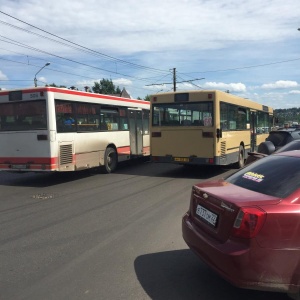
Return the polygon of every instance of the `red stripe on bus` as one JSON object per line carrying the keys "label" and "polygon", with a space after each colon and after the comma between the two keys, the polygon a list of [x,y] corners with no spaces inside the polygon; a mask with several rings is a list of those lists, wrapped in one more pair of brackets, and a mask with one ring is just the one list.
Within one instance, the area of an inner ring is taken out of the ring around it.
{"label": "red stripe on bus", "polygon": [[94,98],[99,98],[111,100],[115,100],[130,103],[135,103],[144,104],[150,107],[150,103],[149,101],[133,99],[120,97],[101,94],[94,93],[96,94],[81,91],[71,90],[67,90],[69,89],[64,90],[53,87],[45,87],[41,88],[38,88],[22,90],[23,93],[28,93],[45,92],[50,91],[48,92],[53,92],[65,94],[83,96]]}
{"label": "red stripe on bus", "polygon": [[120,155],[125,155],[123,154],[130,155],[131,151],[130,146],[125,146],[123,147],[118,147],[117,149],[117,153]]}
{"label": "red stripe on bus", "polygon": [[143,147],[143,154],[146,155],[150,155],[150,146],[145,146],[147,147]]}

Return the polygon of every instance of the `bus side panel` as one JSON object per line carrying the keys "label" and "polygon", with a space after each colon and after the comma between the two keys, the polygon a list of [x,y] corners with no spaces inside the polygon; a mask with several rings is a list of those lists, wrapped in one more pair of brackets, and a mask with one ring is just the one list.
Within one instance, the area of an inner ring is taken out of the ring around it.
{"label": "bus side panel", "polygon": [[[59,158],[60,156],[60,170],[68,171],[85,169],[104,165],[104,157],[105,149],[110,145],[117,149],[118,157],[118,161],[128,160],[130,157],[129,132],[107,132],[79,133],[57,134],[58,138],[58,143],[60,151]],[[62,160],[62,156],[71,156],[71,151],[67,149],[68,144],[72,151],[72,162],[70,162],[71,158]],[[62,155],[62,151],[66,151],[66,155]],[[73,169],[71,166],[72,163]]]}
{"label": "bus side panel", "polygon": [[245,157],[247,157],[247,154],[250,150],[250,138],[251,138],[249,130],[246,131],[223,131],[222,136],[217,142],[217,151],[216,156],[217,160],[217,164],[224,165],[232,164],[238,161],[240,145],[244,148]]}

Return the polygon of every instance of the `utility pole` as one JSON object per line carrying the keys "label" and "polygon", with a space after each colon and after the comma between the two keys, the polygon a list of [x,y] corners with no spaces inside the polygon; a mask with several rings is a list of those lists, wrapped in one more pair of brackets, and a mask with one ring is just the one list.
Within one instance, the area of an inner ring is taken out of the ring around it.
{"label": "utility pole", "polygon": [[173,89],[175,93],[176,90],[176,68],[173,68]]}
{"label": "utility pole", "polygon": [[[149,84],[145,86],[152,86],[163,85],[168,84],[173,84],[173,91],[176,92],[176,83],[183,83],[188,82],[200,88],[200,87],[193,83],[193,81],[205,79],[206,78],[200,78],[191,80],[187,80],[179,82],[176,82],[176,68],[173,68],[173,82],[171,83],[170,82],[168,83],[153,84]],[[172,69],[168,70],[171,71]]]}

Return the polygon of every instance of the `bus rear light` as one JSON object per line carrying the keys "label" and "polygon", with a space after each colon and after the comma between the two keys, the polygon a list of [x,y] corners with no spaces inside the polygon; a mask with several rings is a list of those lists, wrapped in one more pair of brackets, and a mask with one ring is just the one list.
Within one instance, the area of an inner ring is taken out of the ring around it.
{"label": "bus rear light", "polygon": [[247,238],[254,238],[258,233],[262,227],[265,221],[267,213],[261,209],[253,207],[243,207],[239,212],[237,216],[233,227],[232,234],[232,235],[236,237]]}
{"label": "bus rear light", "polygon": [[37,140],[48,140],[48,136],[46,135],[37,135]]}
{"label": "bus rear light", "polygon": [[152,137],[161,137],[161,132],[152,132]]}
{"label": "bus rear light", "polygon": [[213,138],[214,136],[213,132],[202,132],[202,137],[207,138]]}
{"label": "bus rear light", "polygon": [[214,164],[214,159],[213,158],[209,158],[208,161],[209,164]]}

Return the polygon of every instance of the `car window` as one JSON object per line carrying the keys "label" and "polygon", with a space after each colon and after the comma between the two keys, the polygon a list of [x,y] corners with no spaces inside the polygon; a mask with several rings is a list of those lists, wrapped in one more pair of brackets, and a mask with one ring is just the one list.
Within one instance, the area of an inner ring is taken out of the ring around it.
{"label": "car window", "polygon": [[253,163],[230,176],[226,180],[226,181],[241,187],[257,192],[281,198],[286,197],[300,187],[300,158],[287,156],[275,155],[271,155]]}
{"label": "car window", "polygon": [[300,139],[300,131],[296,131],[291,134],[294,140],[296,140]]}

